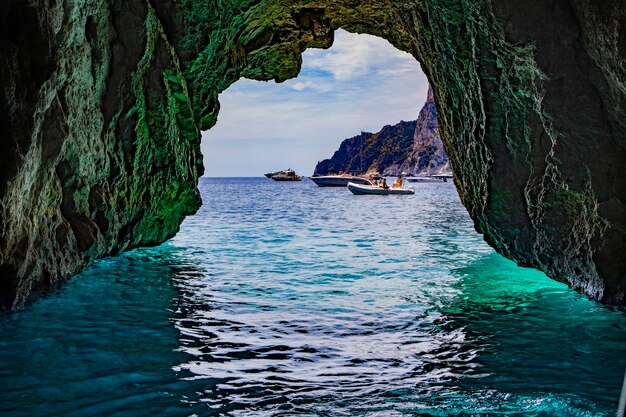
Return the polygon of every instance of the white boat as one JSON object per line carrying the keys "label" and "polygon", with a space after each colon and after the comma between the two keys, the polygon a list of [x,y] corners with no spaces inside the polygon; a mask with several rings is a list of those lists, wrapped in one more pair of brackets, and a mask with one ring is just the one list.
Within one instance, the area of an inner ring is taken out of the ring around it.
{"label": "white boat", "polygon": [[319,186],[322,187],[343,187],[347,186],[351,182],[357,184],[363,184],[372,185],[368,179],[362,177],[349,174],[344,174],[340,175],[314,176],[309,178]]}
{"label": "white boat", "polygon": [[409,182],[416,183],[437,183],[448,182],[449,179],[452,179],[452,176],[446,175],[417,175],[419,176],[409,177],[405,179]]}
{"label": "white boat", "polygon": [[287,169],[289,170],[278,172],[271,176],[271,179],[275,181],[301,181],[302,177],[297,175],[294,170],[290,169]]}
{"label": "white boat", "polygon": [[415,193],[414,189],[410,188],[384,188],[377,186],[360,184],[356,184],[351,182],[346,186],[353,194],[358,195],[411,195]]}

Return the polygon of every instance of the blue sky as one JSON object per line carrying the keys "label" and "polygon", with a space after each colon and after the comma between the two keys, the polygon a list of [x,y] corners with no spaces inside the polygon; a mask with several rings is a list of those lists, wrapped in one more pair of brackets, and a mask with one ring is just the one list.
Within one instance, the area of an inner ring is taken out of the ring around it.
{"label": "blue sky", "polygon": [[216,126],[203,134],[202,145],[205,167],[205,176],[260,176],[266,173],[291,167],[302,175],[310,176],[317,162],[332,155],[343,139],[356,135],[363,131],[377,132],[386,124],[395,124],[401,120],[415,120],[426,98],[428,83],[418,63],[412,56],[393,48],[386,40],[367,35],[359,35],[337,30],[333,47],[327,50],[309,49],[303,55],[302,71],[298,77],[280,84],[241,79],[220,95],[221,109]]}

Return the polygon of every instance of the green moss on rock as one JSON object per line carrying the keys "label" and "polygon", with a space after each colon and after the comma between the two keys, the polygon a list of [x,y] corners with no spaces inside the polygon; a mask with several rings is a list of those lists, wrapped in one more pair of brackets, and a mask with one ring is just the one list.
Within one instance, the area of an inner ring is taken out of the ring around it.
{"label": "green moss on rock", "polygon": [[201,132],[215,125],[219,108],[218,95],[241,77],[282,81],[299,74],[302,51],[310,47],[330,47],[335,28],[383,37],[400,49],[411,53],[421,64],[434,89],[441,136],[454,171],[457,189],[477,228],[495,249],[523,265],[534,266],[590,296],[607,302],[626,303],[626,268],[619,248],[626,247],[626,179],[621,173],[626,154],[626,52],[620,29],[626,26],[626,12],[619,0],[571,0],[567,2],[521,2],[514,0],[390,0],[369,2],[337,1],[260,0],[211,2],[207,0],[30,2],[9,0],[0,6],[0,76],[0,123],[8,135],[2,140],[8,152],[0,170],[1,229],[0,252],[0,304],[5,308],[19,307],[33,294],[54,288],[97,258],[139,246],[159,244],[176,233],[182,220],[201,205],[196,183],[203,170],[199,144]]}

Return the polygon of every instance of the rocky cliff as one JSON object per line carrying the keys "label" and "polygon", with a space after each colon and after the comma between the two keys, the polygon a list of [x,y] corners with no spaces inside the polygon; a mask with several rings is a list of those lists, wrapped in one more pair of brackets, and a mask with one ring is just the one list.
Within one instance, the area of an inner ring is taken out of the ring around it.
{"label": "rocky cliff", "polygon": [[313,175],[324,175],[342,172],[380,172],[390,176],[389,171],[398,168],[400,164],[404,162],[413,148],[416,121],[402,121],[395,125],[387,125],[376,133],[363,132],[359,135],[342,141],[339,148],[331,158],[318,162]]}
{"label": "rocky cliff", "polygon": [[15,309],[34,296],[54,288],[95,259],[142,245],[155,245],[175,234],[181,221],[201,205],[196,186],[201,171],[200,130],[210,129],[218,118],[218,94],[241,77],[280,81],[297,76],[304,48],[331,46],[336,28],[383,37],[419,60],[433,87],[440,133],[462,202],[489,245],[518,263],[535,267],[591,297],[607,302],[626,303],[626,266],[622,252],[626,244],[626,179],[621,170],[626,156],[626,11],[621,0],[570,0],[523,2],[516,0],[399,0],[371,1],[245,0],[227,3],[192,0],[4,0],[0,5],[0,139],[3,150],[0,167],[0,306]]}
{"label": "rocky cliff", "polygon": [[396,175],[400,173],[405,172],[410,175],[425,174],[451,174],[449,160],[446,154],[440,137],[435,104],[432,89],[429,87],[427,99],[419,114],[417,121],[412,143],[412,147],[405,161],[398,167],[390,170],[389,175]]}
{"label": "rocky cliff", "polygon": [[407,122],[403,121],[393,126],[386,126],[376,133],[363,132],[359,135],[342,141],[339,148],[331,158],[319,162],[314,171],[314,175],[325,175],[346,172],[362,173],[369,172],[379,172],[386,176],[394,176],[404,172],[408,175],[427,174],[450,174],[450,168],[448,159],[439,136],[435,105],[431,89],[429,88],[427,99],[416,121]]}

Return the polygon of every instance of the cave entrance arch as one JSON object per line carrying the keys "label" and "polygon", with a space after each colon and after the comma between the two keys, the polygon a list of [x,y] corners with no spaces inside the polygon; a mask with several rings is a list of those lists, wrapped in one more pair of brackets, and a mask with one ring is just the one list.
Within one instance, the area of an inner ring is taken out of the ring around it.
{"label": "cave entrance arch", "polygon": [[[412,174],[418,161],[414,156],[414,126],[420,110],[428,100],[428,81],[413,57],[398,50],[381,38],[338,30],[335,34],[335,42],[330,49],[309,49],[303,53],[303,65],[298,77],[281,83],[267,83],[244,79],[239,80],[220,95],[220,111],[217,124],[203,135],[202,149],[205,163],[205,176],[256,176],[290,167],[303,176],[311,176],[318,162],[331,157],[344,139],[367,136],[366,132],[378,132],[385,127],[385,144],[392,145],[393,153],[380,153],[381,143],[369,148],[361,144],[359,154],[350,154],[350,163],[331,172],[373,170],[382,172],[394,169],[392,165],[404,165],[403,170]],[[431,103],[423,118],[428,122],[420,139],[428,141],[428,149],[437,146],[437,156],[447,161],[436,132],[436,116]]]}
{"label": "cave entrance arch", "polygon": [[[0,5],[0,23],[10,28],[16,12],[29,20],[14,33],[0,33],[2,68],[0,115],[20,151],[5,161],[10,168],[3,176],[0,253],[4,309],[19,307],[34,293],[51,289],[98,258],[141,246],[156,245],[175,235],[182,220],[201,205],[196,183],[203,172],[199,133],[212,127],[218,118],[218,95],[240,78],[281,81],[298,76],[304,49],[330,47],[336,28],[380,37],[418,59],[432,86],[437,105],[439,128],[461,198],[477,229],[496,250],[521,264],[535,267],[597,300],[626,303],[626,268],[621,251],[626,245],[626,176],[621,175],[626,154],[626,87],[624,83],[624,9],[620,1],[569,1],[556,8],[549,2],[438,0],[385,0],[376,2],[271,0],[231,3],[184,0],[177,2],[97,2],[89,8],[76,4],[18,6],[19,0],[10,0]],[[29,38],[34,31],[41,35],[45,60],[33,59]]]}
{"label": "cave entrance arch", "polygon": [[[625,139],[607,130],[623,130],[626,99],[615,90],[625,91],[616,62],[606,56],[621,56],[617,40],[607,48],[594,40],[610,37],[607,29],[592,22],[606,20],[606,11],[594,3],[568,5],[564,14],[542,4],[519,8],[514,2],[466,1],[393,1],[376,3],[333,2],[329,4],[266,2],[243,14],[241,29],[226,43],[229,61],[240,70],[235,77],[284,80],[298,75],[302,51],[308,47],[329,47],[335,28],[378,36],[417,58],[432,85],[437,103],[440,131],[454,174],[459,196],[485,240],[499,252],[525,266],[533,266],[593,298],[611,302],[626,301],[626,267],[613,247],[626,247],[626,234],[615,224],[622,224],[626,211],[612,202],[623,201],[626,180],[617,180],[615,173],[626,156]],[[589,143],[589,132],[599,132],[618,153],[604,158],[610,161],[608,170],[593,163],[595,150]],[[201,128],[215,123],[217,93],[200,95],[204,101]],[[548,32],[528,27],[528,12],[550,22]],[[610,4],[618,22],[626,20],[617,1]],[[586,99],[572,101],[570,92],[575,90]],[[601,185],[607,175],[612,179],[609,188]],[[583,62],[571,51],[585,51]],[[591,117],[579,118],[593,107]],[[584,24],[575,16],[587,16]],[[612,208],[600,211],[602,203]],[[599,75],[591,80],[590,71]]]}

